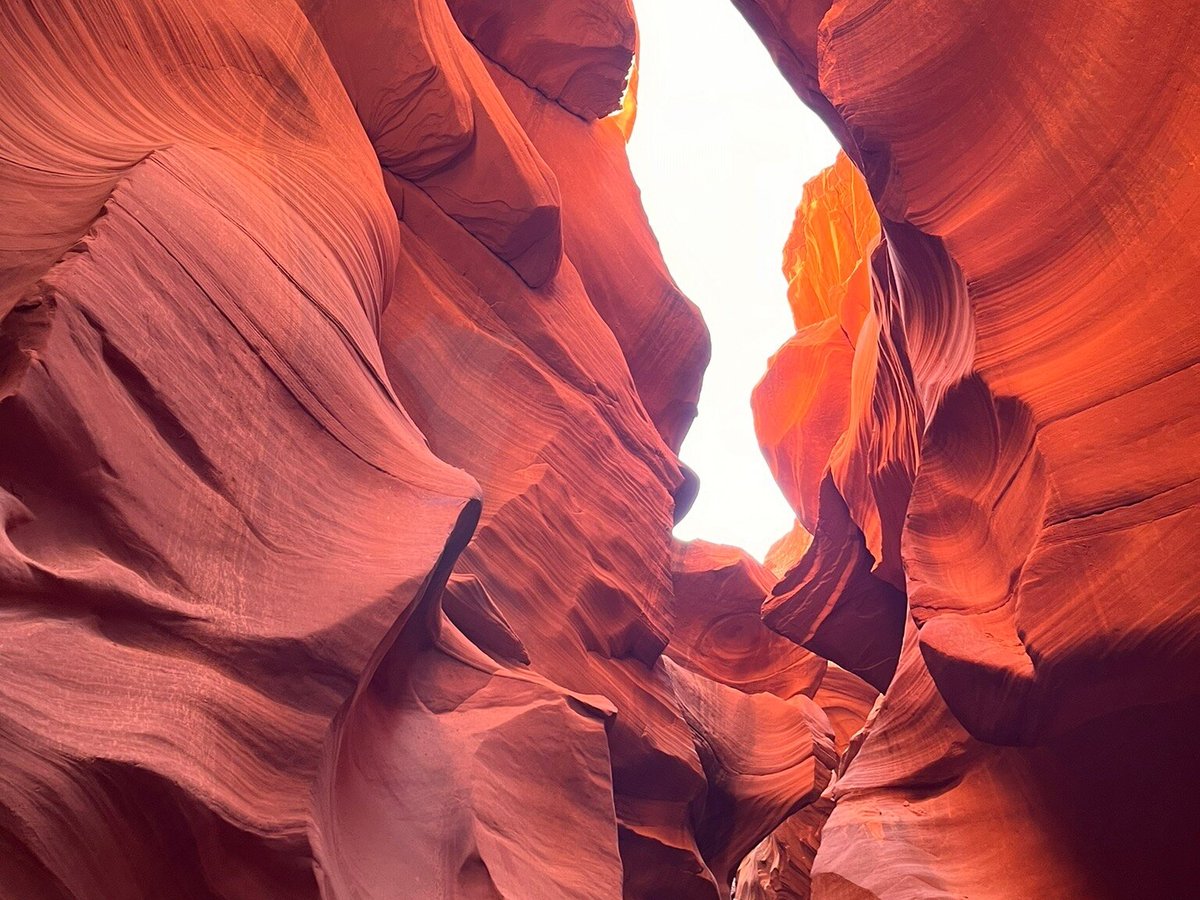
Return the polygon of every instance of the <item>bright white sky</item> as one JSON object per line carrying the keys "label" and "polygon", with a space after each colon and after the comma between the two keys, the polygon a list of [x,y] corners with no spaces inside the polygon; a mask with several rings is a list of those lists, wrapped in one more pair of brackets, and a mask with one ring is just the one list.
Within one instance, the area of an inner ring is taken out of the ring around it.
{"label": "bright white sky", "polygon": [[834,161],[838,146],[822,122],[795,97],[757,37],[728,0],[634,0],[641,36],[638,114],[629,150],[634,175],[669,268],[682,289],[700,307],[712,335],[713,351],[699,405],[699,413],[680,455],[700,475],[701,489],[693,509],[675,530],[676,536],[741,546],[760,560],[772,543],[791,528],[794,517],[770,475],[755,439],[749,394],[765,370],[767,359],[795,331],[786,300],[786,283],[780,271],[782,250],[805,181]]}

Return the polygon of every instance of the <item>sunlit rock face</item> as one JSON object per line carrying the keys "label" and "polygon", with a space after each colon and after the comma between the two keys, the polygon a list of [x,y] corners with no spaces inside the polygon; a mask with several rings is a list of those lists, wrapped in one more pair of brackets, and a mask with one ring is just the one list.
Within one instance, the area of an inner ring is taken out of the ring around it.
{"label": "sunlit rock face", "polygon": [[698,485],[676,455],[695,412],[709,335],[665,267],[628,168],[636,31],[628,0],[154,0],[30,0],[0,11],[0,896],[18,898],[723,898],[840,897],[1184,897],[1194,888],[1197,688],[1197,307],[1197,58],[1200,13],[1184,2],[1110,4],[1083,15],[1065,4],[737,0],[793,85],[839,136],[846,152],[805,191],[783,261],[796,326],[751,399],[764,452],[797,516],[762,566],[737,549],[671,538]]}
{"label": "sunlit rock face", "polygon": [[782,576],[763,612],[770,627],[860,675],[880,691],[885,688],[896,666],[896,645],[903,628],[904,600],[898,585],[878,575],[864,535],[837,486],[832,470],[854,470],[877,414],[864,374],[871,362],[878,321],[871,309],[870,256],[880,241],[879,219],[864,181],[848,157],[841,153],[834,165],[806,185],[784,253],[784,273],[788,280],[788,300],[798,332],[777,351],[751,397],[756,429],[765,458],[797,516],[796,530],[773,549],[770,560]]}
{"label": "sunlit rock face", "polygon": [[817,523],[821,480],[835,446],[842,438],[850,420],[852,367],[858,338],[871,309],[869,256],[879,240],[879,219],[865,183],[849,158],[840,153],[835,164],[806,185],[784,253],[784,273],[788,280],[788,300],[798,332],[778,350],[752,396],[756,430],[769,466],[803,527],[811,534]]}
{"label": "sunlit rock face", "polygon": [[484,4],[440,1],[96,2],[12,4],[0,16],[0,506],[0,765],[0,895],[19,898],[725,897],[738,862],[775,827],[828,789],[836,761],[834,725],[817,700],[826,661],[765,628],[757,611],[774,578],[736,549],[673,543],[670,530],[697,488],[675,454],[693,416],[709,341],[701,319],[667,274],[624,158],[634,101],[622,96],[635,47],[628,3]]}
{"label": "sunlit rock face", "polygon": [[[1200,50],[1200,15],[1192,3],[1112,3],[1081,18],[1070,4],[842,3],[789,4],[738,0],[798,93],[829,120],[847,155],[807,187],[784,259],[799,333],[776,356],[754,399],[759,440],[811,543],[798,560],[800,533],[778,546],[774,563],[793,561],[763,608],[767,624],[859,674],[886,693],[827,795],[834,805],[811,864],[811,891],[820,897],[1180,896],[1196,884],[1195,729],[1200,652],[1197,576],[1190,560],[1200,525],[1196,406],[1200,327],[1195,303],[1181,302],[1200,271],[1199,83],[1189,64]],[[748,859],[746,896],[795,897],[785,882],[787,833]],[[849,161],[862,172],[881,224],[877,247],[847,222]],[[846,303],[863,271],[870,273],[869,303],[857,331],[846,328]],[[819,300],[797,302],[797,271]]]}

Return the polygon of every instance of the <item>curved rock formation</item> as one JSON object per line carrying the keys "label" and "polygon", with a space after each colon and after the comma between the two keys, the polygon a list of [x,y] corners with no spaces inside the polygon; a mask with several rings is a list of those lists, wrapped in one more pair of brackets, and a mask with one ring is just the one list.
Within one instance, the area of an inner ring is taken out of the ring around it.
{"label": "curved rock formation", "polygon": [[601,118],[618,109],[633,60],[636,38],[633,8],[628,0],[538,0],[519,5],[487,0],[450,0],[450,7],[463,33],[490,59],[551,100],[583,119]]}
{"label": "curved rock formation", "polygon": [[[817,3],[803,10],[766,0],[739,3],[797,90],[832,126],[865,178],[883,226],[879,248],[847,242],[871,268],[871,305],[846,362],[832,316],[846,293],[837,278],[821,282],[795,337],[776,358],[754,401],[763,450],[813,542],[763,606],[767,623],[886,689],[879,715],[831,795],[836,804],[812,868],[816,897],[1175,896],[1193,882],[1190,815],[1172,787],[1190,780],[1181,762],[1197,745],[1175,724],[1193,714],[1200,657],[1197,575],[1185,559],[1198,525],[1194,402],[1200,331],[1193,306],[1178,304],[1179,291],[1200,269],[1193,236],[1200,212],[1195,133],[1200,85],[1186,63],[1200,47],[1200,19],[1189,4],[1115,4],[1082,22],[1067,5],[1048,5],[1029,15],[1010,4]],[[811,235],[845,234],[839,164],[806,188],[797,230]],[[824,271],[838,256],[805,239],[799,271]],[[1101,838],[1094,821],[1144,821],[1146,803],[1160,804],[1144,837],[1115,825]],[[1156,747],[1130,747],[1125,728],[1138,728]],[[1126,758],[1154,756],[1153,773]],[[796,271],[793,236],[784,271]]]}
{"label": "curved rock formation", "polygon": [[[744,853],[828,785],[835,761],[830,722],[812,698],[826,663],[767,631],[756,612],[770,578],[749,561],[714,549],[676,552],[669,531],[696,489],[674,454],[692,418],[708,343],[702,321],[670,279],[638,201],[623,150],[633,114],[595,119],[618,104],[633,48],[628,4],[525,5],[483,20],[476,5],[441,0],[394,4],[121,2],[24,4],[2,10],[0,306],[0,469],[5,532],[0,547],[0,756],[9,775],[0,788],[0,894],[24,897],[350,897],[439,896],[720,897]],[[611,15],[614,29],[591,30],[596,14]],[[676,586],[688,605],[676,627]],[[725,645],[724,667],[707,655]]]}
{"label": "curved rock formation", "polygon": [[[8,105],[0,128],[3,166],[5,332],[17,339],[6,347],[7,396],[0,408],[2,490],[0,744],[6,776],[0,791],[0,883],[8,896],[97,898],[178,895],[307,895],[315,894],[307,848],[309,794],[327,728],[387,632],[413,602],[437,590],[478,515],[477,483],[434,457],[389,387],[375,336],[401,248],[376,161],[339,83],[300,12],[289,3],[130,3],[113,6],[9,5],[1,44]],[[394,540],[395,522],[420,523],[403,542]]]}
{"label": "curved rock formation", "polygon": [[554,175],[535,152],[465,37],[459,33],[443,0],[409,0],[387,4],[357,3],[346,0],[304,0],[303,6],[342,80],[387,175],[413,182],[447,214],[515,270],[530,287],[540,287],[557,272],[563,254],[560,203]]}
{"label": "curved rock formation", "polygon": [[1193,802],[1198,784],[1190,762],[1195,750],[1193,718],[1200,710],[1194,699],[1173,706],[1153,705],[1112,713],[1032,748],[1001,747],[972,738],[950,712],[922,660],[914,628],[909,632],[900,669],[859,752],[831,792],[836,806],[825,824],[812,874],[815,897],[950,897],[969,890],[982,897],[1063,896],[1130,897],[1187,895],[1196,875]]}
{"label": "curved rock formation", "polygon": [[863,179],[845,154],[840,152],[834,165],[806,184],[784,252],[783,272],[788,281],[788,299],[798,333],[781,347],[752,396],[756,432],[773,473],[805,529],[812,533],[817,522],[820,482],[831,455],[849,424],[851,400],[851,369],[860,332],[871,311],[869,256],[879,240],[879,219]]}
{"label": "curved rock formation", "polygon": [[763,597],[770,591],[775,578],[742,550],[699,541],[677,544],[673,566],[673,586],[675,598],[675,619],[672,637],[665,653],[682,667],[747,693],[771,693],[785,700],[801,695],[812,697],[824,683],[826,661],[765,628],[759,614]]}
{"label": "curved rock formation", "polygon": [[[770,834],[743,859],[736,874],[734,900],[802,900],[813,895],[812,870],[825,824],[835,806],[833,798],[835,782],[831,782],[819,798],[791,816]],[[840,667],[831,665],[824,674],[814,700],[828,716],[834,730],[835,747],[840,755],[839,770],[844,771],[862,739],[861,731],[880,695],[865,682]]]}
{"label": "curved rock formation", "polygon": [[736,549],[671,538],[698,485],[676,456],[694,413],[709,342],[699,314],[671,280],[641,206],[623,149],[636,115],[636,30],[629,0],[262,0],[28,0],[0,5],[0,896],[26,898],[723,898],[819,898],[1185,896],[1193,890],[1200,623],[1196,600],[1200,320],[1188,290],[1200,272],[1199,11],[1183,0],[1113,2],[1083,15],[1069,4],[736,0],[800,95],[828,121],[846,153],[806,188],[784,258],[797,334],[782,347],[752,399],[763,450],[797,518],[762,566]]}

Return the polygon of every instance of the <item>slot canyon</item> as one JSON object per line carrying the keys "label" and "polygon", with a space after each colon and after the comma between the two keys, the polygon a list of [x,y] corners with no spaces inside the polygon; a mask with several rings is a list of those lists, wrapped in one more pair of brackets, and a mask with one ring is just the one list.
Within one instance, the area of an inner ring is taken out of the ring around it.
{"label": "slot canyon", "polygon": [[639,36],[632,0],[0,0],[0,900],[559,900],[1183,898],[1200,896],[1200,7],[1192,0],[695,0],[728,5],[842,149],[798,196],[777,297],[794,321],[746,402],[767,464],[796,519],[766,555],[672,535],[704,484],[680,459],[710,355],[709,329],[664,262],[626,153],[637,124]]}

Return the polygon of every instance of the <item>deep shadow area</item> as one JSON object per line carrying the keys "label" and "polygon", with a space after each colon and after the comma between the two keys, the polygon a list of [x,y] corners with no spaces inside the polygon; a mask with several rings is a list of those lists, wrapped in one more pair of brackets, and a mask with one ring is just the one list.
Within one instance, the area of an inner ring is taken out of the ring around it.
{"label": "deep shadow area", "polygon": [[1200,755],[1200,696],[1178,704],[1138,707],[1095,720],[1033,754],[1037,764],[1030,767],[1032,785],[1039,791],[1047,817],[1054,819],[1063,852],[1075,855],[1081,872],[1091,873],[1090,897],[1126,900],[1193,896],[1200,881],[1200,818],[1195,807],[1200,796],[1200,770],[1195,763]]}

